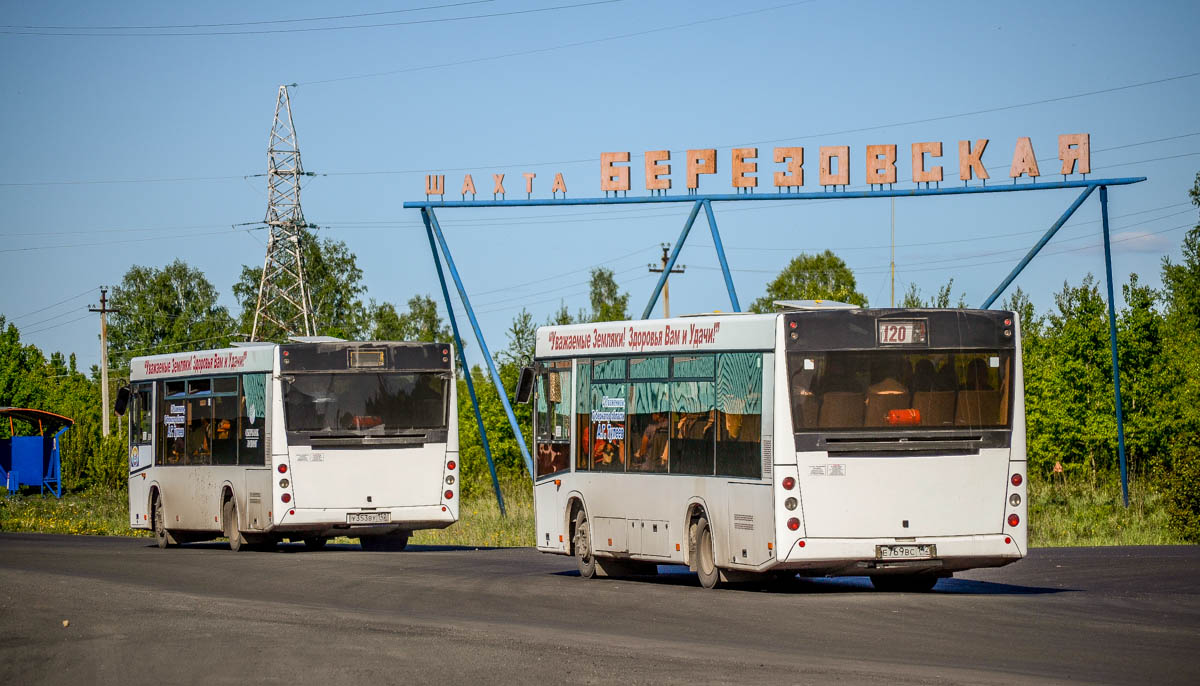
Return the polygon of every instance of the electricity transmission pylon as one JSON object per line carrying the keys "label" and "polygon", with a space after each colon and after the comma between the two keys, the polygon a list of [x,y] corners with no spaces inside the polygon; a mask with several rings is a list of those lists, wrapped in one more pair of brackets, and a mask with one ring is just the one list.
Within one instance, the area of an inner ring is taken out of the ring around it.
{"label": "electricity transmission pylon", "polygon": [[308,175],[303,170],[290,104],[287,86],[280,86],[269,143],[268,158],[268,204],[265,222],[270,232],[250,340],[258,340],[267,323],[277,326],[284,336],[312,336],[316,328],[309,294],[304,277],[301,237],[305,229],[315,227],[307,223],[302,212],[300,197],[302,177]]}

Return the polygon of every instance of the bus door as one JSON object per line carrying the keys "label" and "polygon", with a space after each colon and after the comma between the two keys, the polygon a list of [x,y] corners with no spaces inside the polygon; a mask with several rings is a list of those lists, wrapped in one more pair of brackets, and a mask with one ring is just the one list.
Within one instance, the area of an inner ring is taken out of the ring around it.
{"label": "bus door", "polygon": [[536,539],[538,548],[555,551],[566,551],[568,547],[563,509],[564,497],[562,477],[569,468],[571,449],[571,369],[569,361],[550,362],[538,370],[534,389],[535,477],[535,499]]}
{"label": "bus door", "polygon": [[155,424],[154,418],[153,383],[134,383],[131,388],[127,415],[129,423],[129,513],[131,527],[144,527],[148,526],[150,480],[146,472],[154,463],[153,437]]}

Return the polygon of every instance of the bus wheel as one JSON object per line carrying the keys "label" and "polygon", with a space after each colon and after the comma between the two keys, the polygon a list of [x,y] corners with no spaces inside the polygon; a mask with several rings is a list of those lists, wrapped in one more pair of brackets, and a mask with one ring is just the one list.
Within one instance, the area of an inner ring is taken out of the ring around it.
{"label": "bus wheel", "polygon": [[163,548],[175,545],[176,541],[167,530],[165,526],[165,516],[162,505],[161,496],[156,490],[152,504],[152,525],[158,547]]}
{"label": "bus wheel", "polygon": [[323,537],[310,537],[303,540],[306,550],[315,551],[323,550],[326,546],[328,539]]}
{"label": "bus wheel", "polygon": [[720,572],[715,563],[714,543],[710,527],[706,518],[702,517],[697,521],[696,548],[695,552],[697,573],[701,584],[704,588],[710,589],[716,587],[720,580]]}
{"label": "bus wheel", "polygon": [[575,537],[574,544],[578,569],[582,578],[592,578],[596,576],[597,568],[596,561],[592,549],[589,523],[584,511],[580,510],[576,516],[575,525]]}
{"label": "bus wheel", "polygon": [[236,504],[232,498],[225,502],[222,508],[222,515],[224,527],[224,535],[228,538],[230,550],[234,552],[238,552],[247,546],[247,542],[240,533],[238,525],[238,516]]}
{"label": "bus wheel", "polygon": [[932,590],[938,581],[938,577],[931,574],[909,574],[907,575],[878,575],[870,577],[873,586],[877,591],[894,592],[928,592]]}

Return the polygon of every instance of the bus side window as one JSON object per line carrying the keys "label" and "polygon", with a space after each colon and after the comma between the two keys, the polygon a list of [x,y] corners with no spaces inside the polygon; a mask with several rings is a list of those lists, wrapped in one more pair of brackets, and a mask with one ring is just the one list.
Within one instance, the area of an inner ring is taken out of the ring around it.
{"label": "bus side window", "polygon": [[238,398],[238,423],[237,446],[238,464],[257,466],[265,464],[264,428],[265,424],[265,395],[267,374],[246,374],[241,377],[241,383]]}
{"label": "bus side window", "polygon": [[540,477],[568,469],[570,461],[570,431],[572,423],[570,402],[571,378],[570,362],[557,362],[537,376],[536,387],[537,434],[536,439],[536,476]]}
{"label": "bus side window", "polygon": [[213,391],[214,414],[212,446],[212,465],[237,465],[237,436],[239,408],[237,377],[214,378]]}
{"label": "bus side window", "polygon": [[152,441],[152,432],[154,427],[151,402],[152,394],[152,384],[148,383],[135,384],[131,400],[131,411],[129,412],[131,433],[130,438],[132,445],[149,445]]}
{"label": "bus side window", "polygon": [[685,381],[673,380],[670,385],[670,453],[671,459],[670,472],[679,474],[714,475],[715,394],[714,381]]}
{"label": "bus side window", "polygon": [[186,465],[208,465],[212,463],[213,415],[213,399],[210,393],[202,397],[188,397],[187,402]]}
{"label": "bus side window", "polygon": [[716,471],[718,475],[761,478],[762,353],[723,353],[718,355],[717,368],[717,424]]}
{"label": "bus side window", "polygon": [[160,438],[156,463],[162,465],[174,465],[183,464],[185,453],[185,443],[184,439],[186,418],[186,407],[185,403],[186,387],[184,381],[160,381],[158,422],[155,430]]}

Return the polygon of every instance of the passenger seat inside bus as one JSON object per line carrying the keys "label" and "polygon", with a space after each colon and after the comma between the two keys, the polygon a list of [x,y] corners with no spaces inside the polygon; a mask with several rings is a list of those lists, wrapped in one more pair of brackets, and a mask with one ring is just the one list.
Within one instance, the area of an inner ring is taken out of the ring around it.
{"label": "passenger seat inside bus", "polygon": [[948,364],[943,366],[942,372],[937,372],[932,361],[927,359],[917,361],[914,369],[912,407],[919,412],[921,426],[952,426],[955,418],[956,385],[952,371]]}
{"label": "passenger seat inside bus", "polygon": [[970,426],[993,425],[1004,422],[999,418],[1003,391],[993,390],[987,364],[982,358],[976,358],[968,364],[966,381],[957,394],[955,425]]}

